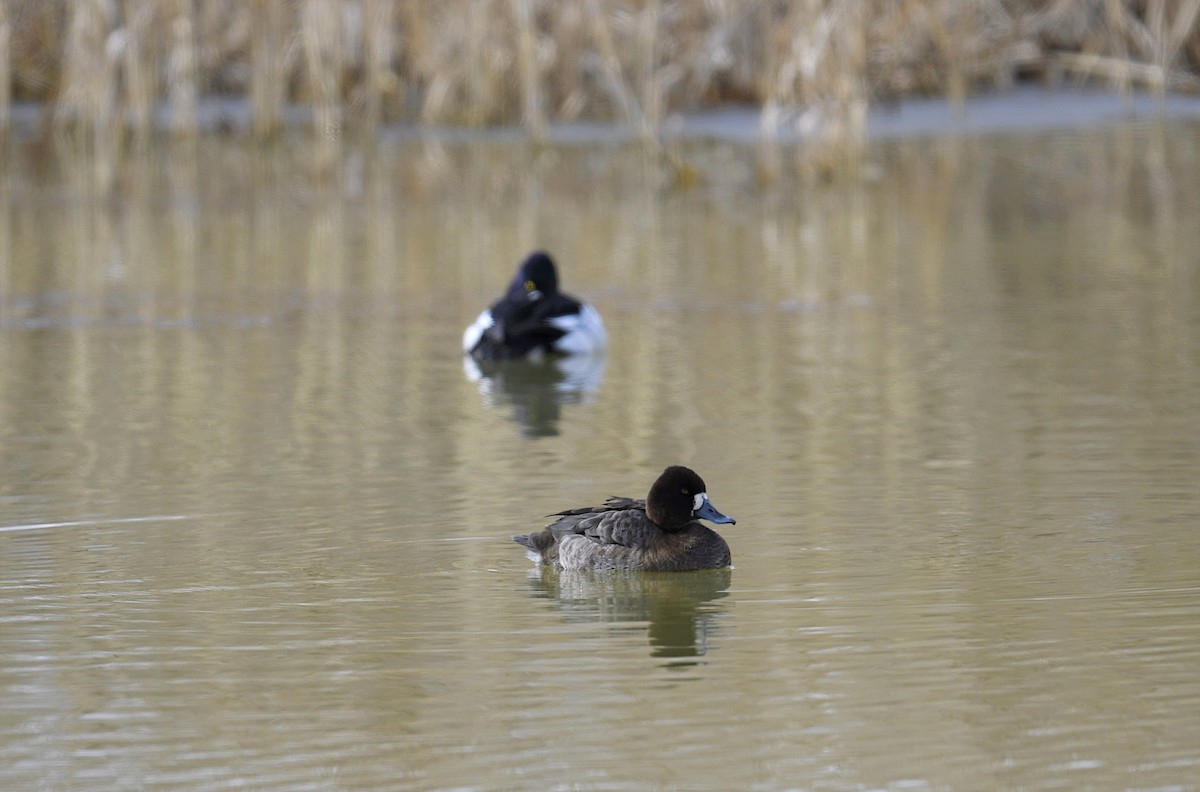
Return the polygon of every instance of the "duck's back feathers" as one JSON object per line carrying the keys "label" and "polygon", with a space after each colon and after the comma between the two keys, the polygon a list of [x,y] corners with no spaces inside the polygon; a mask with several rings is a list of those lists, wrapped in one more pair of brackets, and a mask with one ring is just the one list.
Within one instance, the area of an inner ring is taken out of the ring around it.
{"label": "duck's back feathers", "polygon": [[553,566],[565,565],[560,557],[560,549],[568,540],[580,537],[598,546],[646,547],[653,538],[652,532],[658,530],[645,516],[644,500],[611,496],[603,506],[569,509],[550,515],[558,518],[541,531],[527,535],[514,536],[513,540],[529,549],[531,560]]}
{"label": "duck's back feathers", "polygon": [[644,500],[614,497],[607,500],[603,507],[589,507],[559,512],[560,518],[549,525],[548,529],[560,543],[572,535],[584,537],[599,545],[615,545],[632,549],[647,549],[661,530],[646,517]]}
{"label": "duck's back feathers", "polygon": [[580,518],[595,515],[603,514],[614,511],[629,510],[640,510],[643,514],[645,510],[645,500],[614,496],[608,498],[603,506],[574,508],[556,512],[548,516],[556,516],[562,518],[550,524],[549,528],[566,522],[571,518]]}

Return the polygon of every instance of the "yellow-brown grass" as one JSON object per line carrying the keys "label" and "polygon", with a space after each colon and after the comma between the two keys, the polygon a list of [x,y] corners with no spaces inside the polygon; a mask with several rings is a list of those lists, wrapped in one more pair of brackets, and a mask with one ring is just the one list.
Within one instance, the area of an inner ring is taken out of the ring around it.
{"label": "yellow-brown grass", "polygon": [[668,115],[736,101],[760,107],[767,134],[796,126],[835,139],[858,140],[867,103],[916,94],[961,98],[972,91],[1008,85],[1018,78],[1061,75],[1098,81],[1124,89],[1189,90],[1200,86],[1200,0],[706,0],[121,0],[0,0],[0,127],[7,125],[11,101],[33,100],[44,104],[57,124],[137,132],[151,127],[156,106],[167,108],[169,129],[186,134],[197,131],[197,105],[207,97],[245,99],[254,136],[278,135],[289,104],[310,108],[315,132],[334,144],[345,126],[370,130],[387,123],[490,125],[518,123],[539,137],[549,122],[587,119],[625,122],[650,137]]}

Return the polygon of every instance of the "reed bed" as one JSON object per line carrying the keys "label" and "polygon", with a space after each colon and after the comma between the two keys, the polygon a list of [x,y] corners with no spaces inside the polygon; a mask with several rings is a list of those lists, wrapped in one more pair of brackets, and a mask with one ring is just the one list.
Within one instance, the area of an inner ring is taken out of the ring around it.
{"label": "reed bed", "polygon": [[785,132],[847,140],[860,139],[867,105],[913,95],[940,95],[955,99],[1030,78],[1082,79],[1126,89],[1195,90],[1200,84],[1200,0],[761,0],[0,0],[0,128],[9,124],[11,102],[39,102],[51,126],[108,129],[112,135],[162,128],[189,135],[205,128],[200,108],[207,99],[234,99],[243,108],[237,126],[262,139],[280,134],[290,107],[307,108],[315,133],[335,143],[345,127],[370,131],[387,124],[454,125],[520,125],[539,138],[549,123],[579,120],[613,121],[630,125],[650,139],[669,116],[735,102],[759,107],[765,136]]}

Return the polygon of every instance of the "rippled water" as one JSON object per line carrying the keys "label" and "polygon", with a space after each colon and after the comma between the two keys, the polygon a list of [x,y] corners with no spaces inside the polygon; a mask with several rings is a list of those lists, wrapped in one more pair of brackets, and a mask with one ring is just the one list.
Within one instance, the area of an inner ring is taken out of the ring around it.
{"label": "rippled water", "polygon": [[[701,176],[692,190],[671,183],[672,171],[636,148],[405,141],[349,153],[330,179],[308,171],[302,144],[268,152],[221,140],[150,152],[120,168],[113,193],[96,193],[87,161],[65,150],[15,149],[0,197],[0,787],[14,789],[714,788],[773,789],[1196,789],[1200,771],[1200,438],[1200,176],[1197,126],[1177,123],[1031,135],[888,142],[870,150],[862,179],[824,184],[765,183],[753,148],[695,141],[677,151]],[[723,526],[736,567],[706,574],[597,576],[536,571],[508,536],[540,526],[548,512],[615,494],[641,496],[664,465],[691,464],[736,526]],[[457,353],[461,331],[534,246],[558,254],[565,288],[593,301],[607,320],[612,347],[601,367],[577,372],[527,366],[469,373]]]}

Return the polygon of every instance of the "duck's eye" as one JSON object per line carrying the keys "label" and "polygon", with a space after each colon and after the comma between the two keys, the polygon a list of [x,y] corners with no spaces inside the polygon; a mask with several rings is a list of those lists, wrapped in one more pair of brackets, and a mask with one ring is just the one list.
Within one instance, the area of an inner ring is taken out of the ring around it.
{"label": "duck's eye", "polygon": [[523,285],[526,292],[533,292],[536,288],[536,283],[532,280],[526,280]]}

